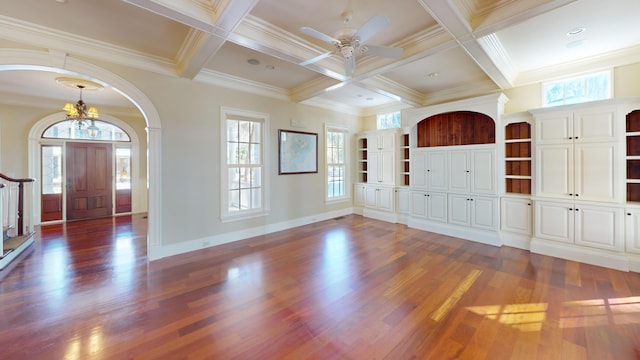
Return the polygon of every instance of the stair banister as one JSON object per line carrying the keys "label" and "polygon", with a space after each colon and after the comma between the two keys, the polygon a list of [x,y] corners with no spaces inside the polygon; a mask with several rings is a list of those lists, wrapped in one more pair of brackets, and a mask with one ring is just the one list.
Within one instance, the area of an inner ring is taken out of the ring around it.
{"label": "stair banister", "polygon": [[[34,178],[15,179],[0,173],[0,178],[8,182],[18,183],[18,198],[17,221],[17,235],[20,236],[24,235],[24,183],[30,183],[35,182]],[[31,215],[30,222],[29,231],[32,231],[33,227],[33,217],[33,206],[30,206],[29,209],[30,217]]]}

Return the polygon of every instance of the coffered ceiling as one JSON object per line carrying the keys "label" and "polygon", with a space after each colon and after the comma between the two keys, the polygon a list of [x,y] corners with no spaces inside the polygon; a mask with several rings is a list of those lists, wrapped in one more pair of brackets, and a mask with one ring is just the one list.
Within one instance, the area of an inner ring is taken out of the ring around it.
{"label": "coffered ceiling", "polygon": [[[43,49],[76,57],[106,61],[168,75],[240,89],[291,101],[331,107],[360,114],[372,114],[384,109],[426,105],[473,96],[558,77],[633,63],[640,61],[640,0],[553,0],[327,0],[323,1],[285,0],[0,0],[0,47],[21,47]],[[300,28],[305,26],[332,37],[344,27],[359,28],[376,15],[383,15],[389,23],[365,41],[365,45],[403,48],[402,56],[395,58],[355,54],[355,73],[347,77],[342,56],[336,53],[314,63],[299,65],[305,61],[334,50],[334,45],[303,33]],[[64,89],[54,81],[56,74],[24,71],[0,71],[0,94],[5,102],[18,102],[23,96],[40,97],[45,102],[68,98],[70,89]],[[88,95],[93,103],[125,108],[132,107],[124,98],[107,90]],[[345,11],[351,16],[345,24]]]}

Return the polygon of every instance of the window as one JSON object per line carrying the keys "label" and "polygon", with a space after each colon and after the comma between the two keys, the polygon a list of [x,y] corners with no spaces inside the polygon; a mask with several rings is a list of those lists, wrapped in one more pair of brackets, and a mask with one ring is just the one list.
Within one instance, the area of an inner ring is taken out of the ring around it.
{"label": "window", "polygon": [[131,189],[131,148],[118,147],[115,149],[116,155],[115,164],[116,168],[115,172],[116,178],[116,189],[119,190]]}
{"label": "window", "polygon": [[230,220],[265,215],[267,210],[265,174],[267,174],[264,154],[266,150],[265,134],[268,133],[268,116],[264,114],[251,113],[239,110],[223,108],[221,117],[222,121],[221,140],[223,157],[221,161],[223,167],[221,183],[222,185],[221,218]]}
{"label": "window", "polygon": [[611,98],[612,94],[611,77],[611,71],[607,71],[551,82],[545,83],[543,87],[543,107],[549,107],[568,104],[573,104],[605,99]]}
{"label": "window", "polygon": [[326,156],[327,178],[327,184],[326,199],[330,200],[347,199],[347,191],[346,187],[347,181],[347,138],[348,130],[341,127],[326,126]]}
{"label": "window", "polygon": [[381,129],[400,128],[401,126],[401,111],[390,113],[377,115],[377,129]]}
{"label": "window", "polygon": [[[44,131],[42,138],[68,139],[89,140],[96,140],[120,142],[130,142],[130,137],[124,130],[117,126],[104,121],[97,120],[93,120],[89,126],[78,129],[73,120],[63,120],[52,125]],[[89,131],[91,126],[96,131],[93,133]]]}
{"label": "window", "polygon": [[42,145],[41,149],[42,153],[41,154],[42,174],[41,179],[42,193],[43,195],[54,194],[62,194],[62,146],[56,145]]}

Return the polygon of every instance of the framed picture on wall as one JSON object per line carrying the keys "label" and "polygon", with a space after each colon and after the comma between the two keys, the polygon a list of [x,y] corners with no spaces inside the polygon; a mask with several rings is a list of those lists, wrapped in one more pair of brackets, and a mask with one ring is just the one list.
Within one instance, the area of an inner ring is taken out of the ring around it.
{"label": "framed picture on wall", "polygon": [[279,129],[278,134],[279,164],[279,175],[291,174],[318,173],[318,137],[317,133],[302,132],[298,131],[285,130]]}

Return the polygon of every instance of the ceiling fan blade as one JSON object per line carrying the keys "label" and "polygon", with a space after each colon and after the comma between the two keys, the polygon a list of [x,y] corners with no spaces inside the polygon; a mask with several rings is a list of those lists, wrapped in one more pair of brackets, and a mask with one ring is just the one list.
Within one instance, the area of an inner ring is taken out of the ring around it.
{"label": "ceiling fan blade", "polygon": [[351,77],[355,70],[355,59],[352,55],[351,57],[346,57],[344,58],[345,68],[345,74],[347,77]]}
{"label": "ceiling fan blade", "polygon": [[361,44],[366,42],[369,38],[376,34],[380,30],[388,25],[388,21],[386,17],[382,15],[377,14],[370,19],[361,27],[356,32],[353,36],[359,38]]}
{"label": "ceiling fan blade", "polygon": [[312,28],[308,27],[302,27],[301,26],[300,31],[310,36],[318,39],[332,44],[335,43],[340,43],[340,41],[330,36],[320,32]]}
{"label": "ceiling fan blade", "polygon": [[402,48],[390,47],[379,46],[373,45],[364,45],[359,48],[359,52],[364,55],[369,55],[380,56],[390,58],[398,58],[402,56],[403,50]]}
{"label": "ceiling fan blade", "polygon": [[301,66],[305,66],[314,63],[330,56],[334,54],[334,52],[328,52],[307,60],[300,63],[298,64]]}

